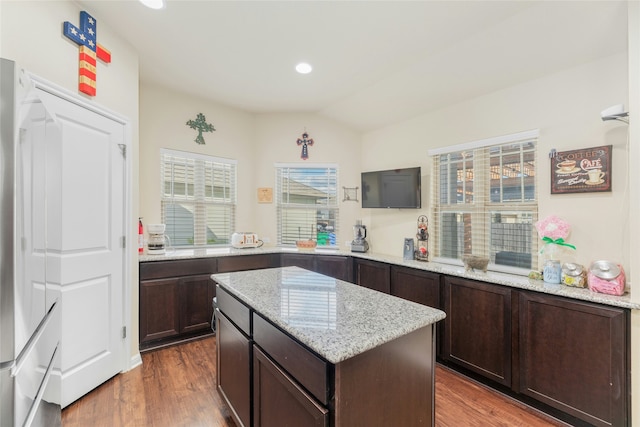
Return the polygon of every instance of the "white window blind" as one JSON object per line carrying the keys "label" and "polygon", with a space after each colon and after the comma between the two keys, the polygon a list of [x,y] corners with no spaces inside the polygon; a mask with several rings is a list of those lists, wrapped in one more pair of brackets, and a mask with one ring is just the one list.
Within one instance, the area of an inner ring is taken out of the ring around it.
{"label": "white window blind", "polygon": [[235,228],[236,192],[236,161],[191,153],[167,150],[161,150],[161,196],[162,222],[166,224],[166,234],[170,237],[172,245],[177,247],[223,245],[229,244],[231,235]]}
{"label": "white window blind", "polygon": [[336,165],[296,165],[276,164],[276,194],[278,245],[287,246],[295,245],[296,240],[316,239],[318,246],[332,247],[337,246],[339,241],[338,236],[339,211],[338,206],[338,170]]}
{"label": "white window blind", "polygon": [[513,268],[530,269],[537,264],[537,236],[534,224],[537,220],[536,155],[537,132],[527,132],[493,140],[484,140],[483,144],[473,143],[451,148],[451,151],[439,150],[431,152],[433,164],[432,219],[431,234],[434,256],[443,262],[459,260],[466,254],[490,257],[491,268],[498,270]]}

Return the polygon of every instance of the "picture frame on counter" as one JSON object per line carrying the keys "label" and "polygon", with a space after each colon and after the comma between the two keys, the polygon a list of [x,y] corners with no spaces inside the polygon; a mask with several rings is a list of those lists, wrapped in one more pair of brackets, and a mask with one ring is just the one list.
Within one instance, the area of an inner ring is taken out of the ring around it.
{"label": "picture frame on counter", "polygon": [[551,189],[551,194],[581,193],[594,192],[612,192],[612,145],[608,145],[568,151],[558,152],[550,159]]}

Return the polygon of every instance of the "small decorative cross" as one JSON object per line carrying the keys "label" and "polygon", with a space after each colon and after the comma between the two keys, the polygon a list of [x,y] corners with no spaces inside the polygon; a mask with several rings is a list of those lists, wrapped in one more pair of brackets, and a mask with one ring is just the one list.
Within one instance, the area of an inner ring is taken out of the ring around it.
{"label": "small decorative cross", "polygon": [[96,58],[101,60],[106,63],[111,63],[111,52],[97,42],[97,23],[95,19],[85,11],[80,11],[80,28],[76,27],[66,20],[63,26],[63,34],[79,46],[79,91],[90,96],[96,96],[96,91],[97,63]]}
{"label": "small decorative cross", "polygon": [[313,139],[309,138],[308,139],[309,135],[305,131],[302,135],[302,139],[298,138],[297,140],[297,144],[298,146],[302,145],[302,147],[301,158],[304,160],[308,159],[308,146],[312,146],[314,143]]}
{"label": "small decorative cross", "polygon": [[198,135],[195,140],[196,144],[204,145],[205,141],[202,134],[204,132],[212,132],[216,130],[212,124],[206,123],[206,118],[202,113],[198,113],[195,121],[193,120],[189,120],[185,123],[192,129],[198,130]]}

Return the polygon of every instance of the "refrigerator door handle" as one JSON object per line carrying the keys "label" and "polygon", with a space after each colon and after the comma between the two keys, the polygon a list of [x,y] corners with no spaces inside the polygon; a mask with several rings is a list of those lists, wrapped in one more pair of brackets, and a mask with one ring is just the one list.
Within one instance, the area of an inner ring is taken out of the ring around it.
{"label": "refrigerator door handle", "polygon": [[58,343],[51,357],[44,375],[44,379],[39,388],[24,424],[24,426],[31,426],[38,410],[41,402],[43,398],[45,392],[54,366],[55,357],[58,352],[59,348],[59,343]]}
{"label": "refrigerator door handle", "polygon": [[46,328],[47,324],[52,320],[58,305],[59,300],[56,299],[49,310],[36,329],[16,359],[14,364],[11,368],[11,376],[13,377],[17,376],[25,361],[27,360],[30,353]]}

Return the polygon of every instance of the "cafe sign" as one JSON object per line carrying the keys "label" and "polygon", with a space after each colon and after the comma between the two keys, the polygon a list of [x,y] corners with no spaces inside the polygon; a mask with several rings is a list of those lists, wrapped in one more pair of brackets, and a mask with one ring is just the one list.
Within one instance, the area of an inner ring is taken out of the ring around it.
{"label": "cafe sign", "polygon": [[612,170],[611,165],[612,145],[577,150],[558,152],[551,159],[551,194],[594,192],[604,192],[611,191],[611,180]]}

